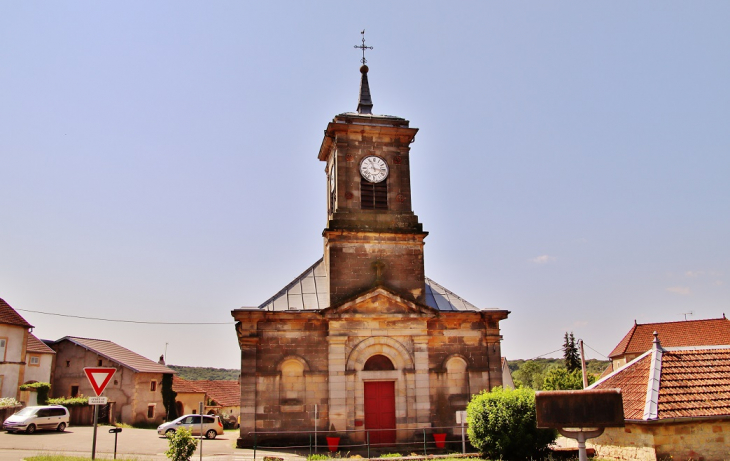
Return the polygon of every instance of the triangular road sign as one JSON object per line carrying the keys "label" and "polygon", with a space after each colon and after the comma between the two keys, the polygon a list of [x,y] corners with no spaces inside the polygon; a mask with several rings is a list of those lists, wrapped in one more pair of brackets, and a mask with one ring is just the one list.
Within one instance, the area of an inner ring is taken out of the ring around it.
{"label": "triangular road sign", "polygon": [[88,367],[84,367],[84,371],[96,395],[98,396],[102,393],[116,371],[116,368]]}

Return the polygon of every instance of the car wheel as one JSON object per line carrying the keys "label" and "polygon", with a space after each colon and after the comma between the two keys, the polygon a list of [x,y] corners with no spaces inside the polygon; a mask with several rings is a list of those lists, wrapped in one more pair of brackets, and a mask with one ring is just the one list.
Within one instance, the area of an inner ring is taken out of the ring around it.
{"label": "car wheel", "polygon": [[62,432],[65,431],[66,425],[66,423],[64,422],[62,422],[58,425],[57,430],[58,432]]}
{"label": "car wheel", "polygon": [[173,429],[168,429],[165,433],[166,437],[168,435],[174,434],[175,432],[175,430]]}
{"label": "car wheel", "polygon": [[29,424],[31,425],[27,426],[26,431],[27,434],[32,434],[36,432],[36,426],[33,424]]}
{"label": "car wheel", "polygon": [[205,436],[206,436],[207,439],[215,439],[217,432],[216,431],[211,429],[207,431]]}

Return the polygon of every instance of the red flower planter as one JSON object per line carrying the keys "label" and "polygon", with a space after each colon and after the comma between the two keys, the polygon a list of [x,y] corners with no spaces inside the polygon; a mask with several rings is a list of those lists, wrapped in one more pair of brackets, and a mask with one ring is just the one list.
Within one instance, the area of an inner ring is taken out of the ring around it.
{"label": "red flower planter", "polygon": [[435,441],[436,448],[445,448],[446,433],[436,433],[432,434]]}
{"label": "red flower planter", "polygon": [[340,437],[326,437],[328,448],[330,452],[336,452],[338,449],[339,444],[340,440]]}

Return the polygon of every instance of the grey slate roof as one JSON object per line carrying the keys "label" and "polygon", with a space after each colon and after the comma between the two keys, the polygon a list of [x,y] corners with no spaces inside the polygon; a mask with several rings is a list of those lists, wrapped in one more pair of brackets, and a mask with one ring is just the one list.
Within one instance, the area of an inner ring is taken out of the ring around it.
{"label": "grey slate roof", "polygon": [[74,337],[68,336],[55,341],[56,344],[66,340],[119,364],[136,372],[151,373],[176,374],[174,370],[144,357],[111,341],[105,340]]}
{"label": "grey slate roof", "polygon": [[[260,305],[259,309],[270,311],[317,311],[329,307],[329,298],[327,273],[322,259],[320,259],[272,297]],[[425,301],[428,306],[440,311],[482,311],[480,309],[439,284],[426,277],[426,292]]]}

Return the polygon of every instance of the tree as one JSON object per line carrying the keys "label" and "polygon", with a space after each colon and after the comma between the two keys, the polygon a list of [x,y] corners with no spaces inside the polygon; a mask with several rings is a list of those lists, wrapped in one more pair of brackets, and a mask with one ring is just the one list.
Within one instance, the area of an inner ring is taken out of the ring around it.
{"label": "tree", "polygon": [[[579,390],[583,389],[582,370],[578,369],[569,372],[562,368],[556,368],[549,371],[545,376],[542,388],[544,390]],[[596,381],[595,376],[588,374],[587,379],[589,385]]]}
{"label": "tree", "polygon": [[497,387],[490,392],[486,391],[474,396],[467,407],[468,436],[471,444],[480,451],[485,458],[494,459],[541,459],[548,452],[548,445],[554,441],[557,435],[553,429],[538,429],[536,419],[535,394],[533,390],[528,388],[508,389]]}
{"label": "tree", "polygon": [[173,374],[163,374],[160,389],[162,395],[163,403],[166,413],[166,417],[168,421],[175,420],[178,416],[175,401],[177,394],[172,388],[173,380]]}
{"label": "tree", "polygon": [[543,366],[535,361],[525,361],[513,375],[513,379],[522,384],[523,386],[537,390],[540,390],[544,379],[544,366]]}
{"label": "tree", "polygon": [[578,350],[575,344],[575,339],[573,333],[568,334],[566,331],[564,338],[563,350],[564,354],[564,360],[565,368],[570,372],[581,368],[581,362]]}

